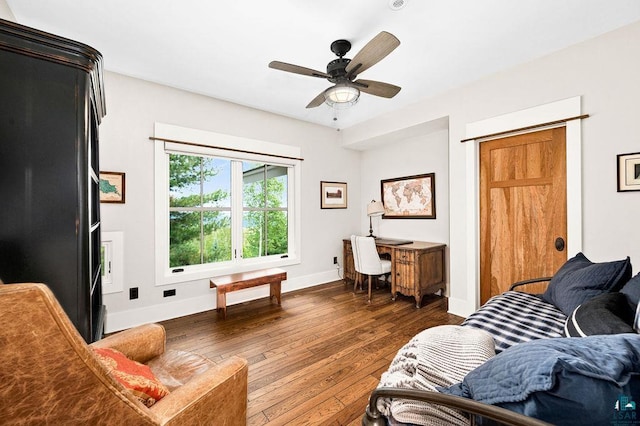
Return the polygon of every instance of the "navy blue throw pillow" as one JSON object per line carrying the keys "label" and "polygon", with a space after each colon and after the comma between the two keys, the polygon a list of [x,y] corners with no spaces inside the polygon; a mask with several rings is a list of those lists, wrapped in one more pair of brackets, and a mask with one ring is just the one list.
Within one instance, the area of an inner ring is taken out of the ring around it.
{"label": "navy blue throw pillow", "polygon": [[600,294],[618,290],[630,279],[632,270],[629,257],[623,260],[608,262],[594,263],[585,257],[583,253],[579,253],[574,257],[568,260],[556,273],[552,278],[546,291],[542,296],[543,300],[554,305],[568,316],[580,305],[586,301]]}
{"label": "navy blue throw pillow", "polygon": [[637,309],[638,302],[640,301],[640,273],[638,273],[625,284],[620,291],[622,293],[626,295],[630,308],[635,312]]}
{"label": "navy blue throw pillow", "polygon": [[581,337],[593,335],[620,334],[621,333],[634,333],[633,324],[635,314],[635,310],[631,309],[624,294],[617,292],[612,292],[599,295],[587,301],[576,308],[572,314],[567,317],[564,331],[566,337]]}

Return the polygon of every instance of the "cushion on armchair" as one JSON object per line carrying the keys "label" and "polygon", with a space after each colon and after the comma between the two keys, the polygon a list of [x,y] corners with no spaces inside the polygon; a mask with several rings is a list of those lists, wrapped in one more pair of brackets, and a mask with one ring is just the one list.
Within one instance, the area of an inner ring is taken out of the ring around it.
{"label": "cushion on armchair", "polygon": [[126,357],[123,353],[114,349],[93,347],[93,350],[99,360],[107,369],[112,377],[119,382],[126,388],[130,390],[134,396],[142,402],[145,406],[149,407],[169,393],[169,391],[155,376],[149,367]]}
{"label": "cushion on armchair", "polygon": [[583,253],[579,253],[567,261],[556,273],[552,278],[546,291],[542,296],[543,300],[553,304],[568,316],[582,303],[602,293],[619,290],[631,277],[631,265],[629,257],[623,260],[608,262],[594,263],[585,257]]}
{"label": "cushion on armchair", "polygon": [[619,401],[637,399],[640,391],[640,336],[635,333],[577,338],[542,339],[519,344],[495,356],[468,374],[461,383],[439,390],[444,393],[470,398],[483,403],[494,405],[555,424],[569,425],[610,424],[622,411],[616,412],[616,405],[620,406]]}
{"label": "cushion on armchair", "polygon": [[158,380],[171,392],[189,382],[192,378],[201,374],[215,366],[215,363],[209,359],[197,353],[174,350],[166,350],[163,354],[150,361],[146,364]]}

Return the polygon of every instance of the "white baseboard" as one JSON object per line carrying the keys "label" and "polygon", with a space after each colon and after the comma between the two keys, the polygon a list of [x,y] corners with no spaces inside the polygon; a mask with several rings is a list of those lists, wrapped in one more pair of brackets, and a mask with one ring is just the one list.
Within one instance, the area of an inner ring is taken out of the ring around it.
{"label": "white baseboard", "polygon": [[461,299],[449,297],[448,302],[448,313],[463,317],[465,318],[477,310],[476,306],[465,299]]}
{"label": "white baseboard", "polygon": [[[216,309],[215,290],[211,289],[209,295],[204,295],[192,298],[173,301],[146,307],[116,312],[107,312],[105,323],[105,333],[110,333],[126,329],[143,324],[163,321],[210,310]],[[340,279],[336,269],[299,277],[295,277],[288,279],[282,283],[282,293],[285,294],[289,292],[335,281]],[[227,306],[246,302],[269,296],[269,286],[261,286],[261,287],[237,291],[227,295]],[[283,296],[283,304],[286,309],[286,298]]]}

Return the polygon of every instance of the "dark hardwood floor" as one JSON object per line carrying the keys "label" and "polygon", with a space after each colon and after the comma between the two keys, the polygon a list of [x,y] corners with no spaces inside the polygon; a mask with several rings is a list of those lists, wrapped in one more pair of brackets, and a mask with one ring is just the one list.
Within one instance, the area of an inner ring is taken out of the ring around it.
{"label": "dark hardwood floor", "polygon": [[248,425],[359,425],[369,396],[399,348],[421,330],[441,324],[459,324],[463,319],[447,313],[447,299],[433,295],[425,296],[422,309],[417,309],[412,298],[399,297],[395,302],[391,301],[388,289],[375,290],[372,303],[367,305],[365,293],[353,294],[351,285],[346,286],[342,280],[282,295],[282,307],[271,303],[267,298],[227,307],[227,320],[220,319],[215,310],[163,322],[167,332],[167,346],[171,349],[194,351],[215,360],[221,360],[235,354],[249,361],[248,406]]}

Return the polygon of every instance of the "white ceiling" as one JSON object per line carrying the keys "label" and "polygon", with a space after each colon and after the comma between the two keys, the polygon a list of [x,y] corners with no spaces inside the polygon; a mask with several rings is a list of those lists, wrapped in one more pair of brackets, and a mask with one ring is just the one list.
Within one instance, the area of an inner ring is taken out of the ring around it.
{"label": "white ceiling", "polygon": [[[184,0],[5,0],[19,23],[83,42],[99,50],[104,55],[104,67],[108,70],[330,127],[345,128],[470,82],[487,75],[533,59],[636,21],[640,20],[640,0],[406,0],[404,9],[393,11],[388,0],[235,0],[230,1]],[[371,39],[382,30],[392,32],[402,44],[381,62],[361,74],[359,78],[388,82],[403,88],[392,100],[363,94],[355,107],[337,113],[325,104],[311,110],[304,107],[317,95],[332,84],[325,80],[270,69],[267,65],[273,59],[324,71],[328,62],[337,57],[328,49],[333,40],[344,38],[354,45],[346,57],[351,58]]]}

